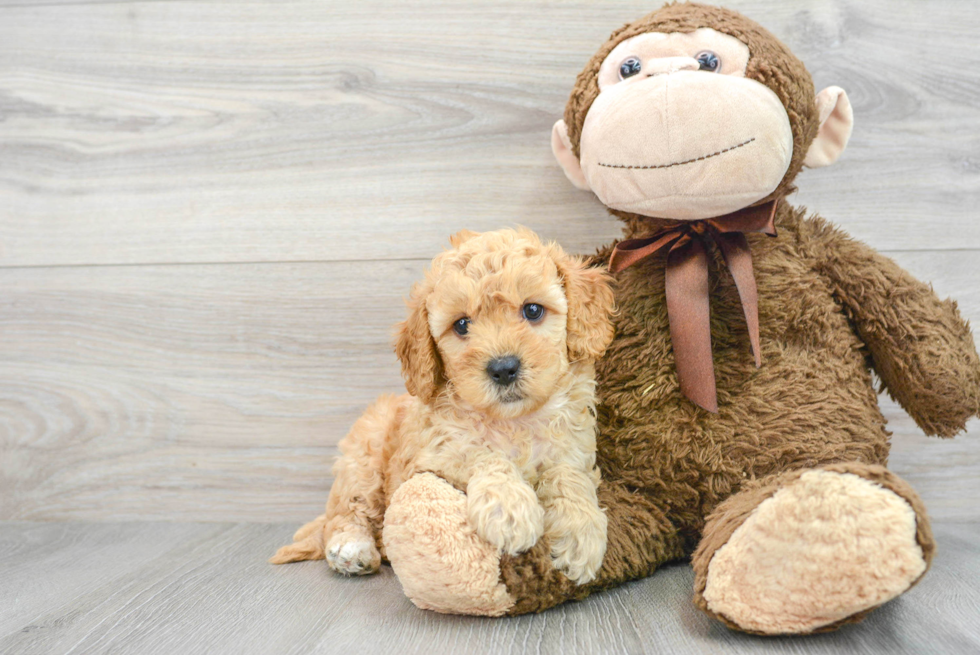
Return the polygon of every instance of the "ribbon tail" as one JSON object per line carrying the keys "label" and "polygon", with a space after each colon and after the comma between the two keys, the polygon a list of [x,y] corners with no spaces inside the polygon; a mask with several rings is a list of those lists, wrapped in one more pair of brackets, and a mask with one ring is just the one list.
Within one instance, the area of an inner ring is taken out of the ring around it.
{"label": "ribbon tail", "polygon": [[665,287],[670,330],[680,388],[684,396],[699,406],[713,413],[718,412],[716,385],[711,348],[708,264],[703,244],[696,238],[679,242],[669,251],[665,277]]}
{"label": "ribbon tail", "polygon": [[657,237],[640,239],[633,239],[621,242],[614,247],[609,264],[609,270],[613,273],[617,273],[631,266],[641,260],[651,255],[680,238],[681,234],[677,231],[672,230]]}
{"label": "ribbon tail", "polygon": [[742,232],[742,233],[759,232],[772,236],[777,236],[774,222],[778,206],[778,201],[774,200],[762,205],[746,208],[724,216],[712,219],[707,219],[707,223],[721,233]]}
{"label": "ribbon tail", "polygon": [[761,358],[758,313],[758,298],[757,287],[753,269],[751,251],[743,233],[728,233],[716,235],[716,241],[719,245],[727,265],[735,282],[740,298],[748,330],[752,350],[757,368],[761,366]]}

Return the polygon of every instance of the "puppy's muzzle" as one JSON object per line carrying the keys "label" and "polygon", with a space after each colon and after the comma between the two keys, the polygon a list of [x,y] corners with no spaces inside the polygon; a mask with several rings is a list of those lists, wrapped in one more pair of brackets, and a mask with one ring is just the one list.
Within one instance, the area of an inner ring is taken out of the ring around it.
{"label": "puppy's muzzle", "polygon": [[488,364],[486,370],[488,375],[494,383],[502,387],[506,387],[511,385],[517,380],[521,365],[519,358],[511,355],[492,359]]}

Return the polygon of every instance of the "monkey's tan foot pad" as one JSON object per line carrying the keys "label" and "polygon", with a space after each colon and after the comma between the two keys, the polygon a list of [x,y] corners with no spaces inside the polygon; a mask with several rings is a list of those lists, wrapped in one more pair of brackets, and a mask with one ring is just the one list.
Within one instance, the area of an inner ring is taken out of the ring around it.
{"label": "monkey's tan foot pad", "polygon": [[417,475],[400,486],[393,495],[385,515],[383,538],[386,554],[406,594],[417,607],[444,613],[496,616],[506,613],[515,603],[500,580],[500,556],[498,550],[478,536],[467,520],[467,503],[465,494],[435,475],[426,473]]}
{"label": "monkey's tan foot pad", "polygon": [[709,611],[738,629],[763,634],[802,634],[829,628],[850,621],[906,591],[928,568],[916,538],[916,513],[902,497],[858,475],[817,470],[807,472],[760,504],[710,560],[703,597]]}

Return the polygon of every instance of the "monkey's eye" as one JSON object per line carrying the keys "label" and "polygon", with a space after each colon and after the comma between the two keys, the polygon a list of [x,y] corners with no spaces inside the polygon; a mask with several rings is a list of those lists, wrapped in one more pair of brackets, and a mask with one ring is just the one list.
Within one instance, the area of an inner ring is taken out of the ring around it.
{"label": "monkey's eye", "polygon": [[545,312],[544,307],[536,303],[526,303],[522,309],[522,314],[525,319],[531,322],[537,322],[542,318]]}
{"label": "monkey's eye", "polygon": [[641,63],[639,59],[635,57],[628,57],[621,65],[619,69],[620,78],[623,79],[633,76],[639,73],[641,69]]}
{"label": "monkey's eye", "polygon": [[698,54],[695,58],[698,62],[701,70],[712,72],[717,72],[721,66],[721,60],[716,54],[710,51],[705,51]]}
{"label": "monkey's eye", "polygon": [[452,327],[455,333],[460,336],[465,336],[468,332],[468,327],[470,323],[470,319],[468,317],[464,317],[457,320],[453,323]]}

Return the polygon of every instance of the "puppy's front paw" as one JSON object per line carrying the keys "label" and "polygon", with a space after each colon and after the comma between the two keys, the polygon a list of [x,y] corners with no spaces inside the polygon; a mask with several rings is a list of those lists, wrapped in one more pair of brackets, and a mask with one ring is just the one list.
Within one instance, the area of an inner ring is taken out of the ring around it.
{"label": "puppy's front paw", "polygon": [[375,573],[380,567],[381,557],[373,541],[362,538],[353,538],[347,534],[338,534],[331,539],[325,553],[328,564],[333,570],[346,575],[367,575]]}
{"label": "puppy's front paw", "polygon": [[570,579],[577,584],[583,584],[592,581],[596,576],[601,566],[607,546],[607,518],[597,507],[586,516],[581,517],[581,521],[568,522],[568,516],[554,520],[550,515],[548,533],[551,544],[552,564]]}
{"label": "puppy's front paw", "polygon": [[533,490],[525,483],[515,483],[471,489],[468,493],[468,512],[469,520],[479,536],[505,553],[513,555],[529,549],[537,542],[544,530],[544,512]]}

